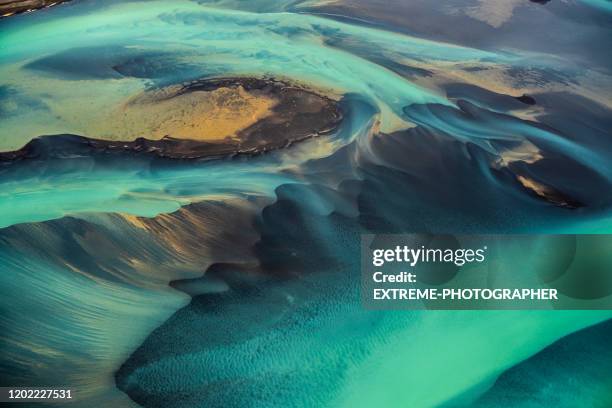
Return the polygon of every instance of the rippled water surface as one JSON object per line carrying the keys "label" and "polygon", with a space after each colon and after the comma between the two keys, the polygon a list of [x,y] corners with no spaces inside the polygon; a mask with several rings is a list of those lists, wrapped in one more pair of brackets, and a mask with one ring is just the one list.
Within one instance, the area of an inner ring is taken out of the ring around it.
{"label": "rippled water surface", "polygon": [[[612,233],[611,2],[604,0],[563,1],[489,0],[185,1],[74,1],[0,20],[0,371],[3,386],[72,386],[79,398],[73,406],[215,407],[270,406],[408,406],[549,407],[606,406],[612,404],[609,342],[612,334],[609,311],[364,311],[359,302],[359,241],[362,233],[450,232],[455,233]],[[218,144],[237,140],[237,154],[175,158],[166,144],[128,145],[139,137],[157,141],[188,133],[198,125]],[[340,113],[334,127],[292,141],[296,115],[282,128],[287,109],[320,118],[316,97]],[[245,149],[241,136],[267,132],[283,144]],[[251,90],[244,84],[252,77],[271,84]],[[231,84],[216,90],[206,81],[221,78]],[[288,88],[296,89],[301,99],[279,98]]]}

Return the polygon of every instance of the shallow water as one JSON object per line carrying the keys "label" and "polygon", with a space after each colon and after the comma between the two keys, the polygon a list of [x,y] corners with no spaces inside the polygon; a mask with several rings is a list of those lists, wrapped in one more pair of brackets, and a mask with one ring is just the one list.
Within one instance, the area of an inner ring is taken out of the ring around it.
{"label": "shallow water", "polygon": [[[114,117],[117,107],[143,92],[208,77],[251,76],[291,80],[338,100],[344,119],[335,133],[262,155],[203,161],[171,161],[144,155],[69,155],[0,163],[0,255],[2,383],[18,385],[73,385],[81,394],[80,406],[113,406],[138,403],[143,406],[389,406],[495,405],[530,406],[520,398],[524,385],[515,381],[494,382],[499,375],[511,376],[525,364],[534,378],[551,357],[528,359],[561,338],[611,317],[608,311],[366,312],[359,306],[359,237],[361,233],[439,232],[472,233],[611,233],[612,134],[610,60],[597,48],[609,43],[612,19],[607,1],[517,3],[508,11],[475,1],[412,2],[402,25],[375,7],[378,2],[350,1],[333,4],[310,2],[73,1],[53,8],[0,20],[0,151],[15,151],[40,135],[62,134],[92,135]],[[571,28],[576,34],[566,48],[559,42],[531,44],[524,38],[540,36],[543,20]],[[561,394],[553,406],[572,406],[571,395]],[[582,365],[597,367],[597,355],[586,354]],[[448,20],[460,24],[451,31],[434,29]],[[605,378],[587,378],[594,388],[605,389]],[[414,14],[431,24],[416,26]],[[580,344],[589,347],[589,333]]]}

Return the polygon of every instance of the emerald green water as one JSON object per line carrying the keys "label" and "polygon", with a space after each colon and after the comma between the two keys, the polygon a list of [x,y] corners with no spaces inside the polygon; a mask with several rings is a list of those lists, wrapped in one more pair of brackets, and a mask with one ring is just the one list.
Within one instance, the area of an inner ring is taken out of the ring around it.
{"label": "emerald green water", "polygon": [[[68,157],[0,166],[0,263],[2,376],[10,385],[72,385],[83,394],[76,406],[150,406],[259,406],[410,407],[471,406],[493,385],[498,376],[560,339],[612,317],[611,311],[467,311],[369,312],[359,306],[359,238],[361,233],[432,231],[516,233],[608,233],[612,232],[609,115],[610,68],[568,59],[554,49],[544,52],[507,47],[476,48],[404,34],[388,26],[335,20],[297,11],[318,2],[194,2],[184,0],[135,2],[77,1],[39,12],[13,17],[0,22],[0,151],[16,150],[40,135],[77,134],[84,136],[129,98],[147,90],[207,77],[250,76],[284,79],[307,85],[339,100],[346,116],[337,133],[253,158],[202,162],[160,163],[145,157]],[[556,206],[524,188],[497,164],[500,158],[521,143],[530,142],[553,164],[538,167],[525,158],[528,174],[585,204],[574,211]],[[216,298],[206,292],[192,297],[167,285],[171,280],[199,278],[213,263],[229,264],[240,276],[226,295]],[[207,210],[192,216],[174,212],[212,203],[249,203],[249,222],[224,213],[206,218]],[[162,218],[174,213],[173,224],[147,230],[113,214]],[[267,279],[244,277],[237,265],[258,263]],[[586,12],[609,13],[609,1],[576,5]],[[233,228],[256,239],[243,244],[224,234]],[[579,22],[587,34],[596,29],[604,42],[608,27]],[[535,96],[536,106],[522,105],[513,98],[526,93]],[[217,245],[233,254],[225,257],[210,249]],[[185,396],[183,403],[162,398],[179,394]],[[583,365],[597,367],[594,356]]]}

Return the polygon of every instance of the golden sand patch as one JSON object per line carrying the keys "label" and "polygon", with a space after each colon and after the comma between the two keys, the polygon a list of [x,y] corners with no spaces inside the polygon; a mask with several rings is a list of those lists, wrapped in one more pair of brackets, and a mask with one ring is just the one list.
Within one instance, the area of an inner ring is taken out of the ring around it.
{"label": "golden sand patch", "polygon": [[269,96],[252,94],[239,86],[222,88],[211,91],[195,91],[179,94],[176,89],[167,89],[151,93],[145,93],[130,99],[111,114],[107,121],[94,125],[95,137],[111,140],[120,140],[127,141],[142,137],[155,140],[168,136],[176,138],[206,141],[221,140],[234,137],[241,130],[272,114],[272,109],[279,102]]}
{"label": "golden sand patch", "polygon": [[515,148],[506,150],[501,152],[495,164],[500,167],[508,167],[512,163],[520,161],[531,165],[544,158],[538,147],[528,141],[524,141]]}
{"label": "golden sand patch", "polygon": [[518,175],[517,180],[526,188],[531,190],[536,193],[539,197],[547,198],[550,192],[550,190],[547,186],[536,181],[532,179]]}

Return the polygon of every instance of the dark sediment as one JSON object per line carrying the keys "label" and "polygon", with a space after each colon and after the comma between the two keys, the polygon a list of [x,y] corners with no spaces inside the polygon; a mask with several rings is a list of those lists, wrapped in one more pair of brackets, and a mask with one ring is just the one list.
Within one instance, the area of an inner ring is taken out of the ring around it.
{"label": "dark sediment", "polygon": [[44,8],[49,7],[68,1],[69,0],[0,0],[0,17],[7,17],[12,15]]}
{"label": "dark sediment", "polygon": [[523,96],[517,97],[516,98],[517,100],[525,104],[530,105],[535,105],[536,103],[535,99],[532,97],[526,94],[521,95]]}
{"label": "dark sediment", "polygon": [[196,81],[185,85],[177,94],[183,94],[189,92],[241,86],[246,90],[271,96],[279,101],[272,114],[239,132],[236,138],[210,142],[175,138],[168,136],[158,140],[152,140],[142,137],[132,141],[112,141],[67,134],[42,136],[32,140],[19,150],[7,152],[0,152],[0,163],[8,164],[12,162],[30,159],[43,159],[64,158],[105,153],[112,154],[128,153],[173,159],[211,159],[239,155],[253,155],[289,146],[294,143],[314,137],[330,134],[337,128],[343,117],[339,106],[335,101],[306,89],[269,79],[239,78],[224,78]]}

